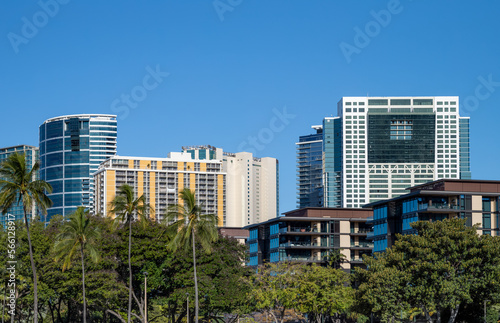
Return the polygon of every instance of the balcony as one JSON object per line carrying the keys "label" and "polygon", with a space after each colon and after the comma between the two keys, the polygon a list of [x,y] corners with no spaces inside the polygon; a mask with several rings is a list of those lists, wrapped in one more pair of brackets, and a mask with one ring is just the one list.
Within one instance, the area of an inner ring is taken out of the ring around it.
{"label": "balcony", "polygon": [[312,242],[313,243],[307,242],[289,242],[285,243],[281,243],[280,246],[281,247],[300,247],[319,248],[332,248],[326,242],[322,243]]}
{"label": "balcony", "polygon": [[353,263],[362,263],[363,261],[362,257],[353,257],[355,258],[351,258],[350,262]]}
{"label": "balcony", "polygon": [[351,248],[368,248],[373,249],[374,245],[372,242],[360,242],[358,243],[351,243]]}
{"label": "balcony", "polygon": [[309,227],[303,228],[305,227],[291,227],[289,232],[298,233],[329,233],[326,231],[318,230],[318,228],[313,228]]}
{"label": "balcony", "polygon": [[309,247],[311,246],[311,242],[305,241],[293,241],[295,242],[290,242],[282,243],[281,242],[280,247]]}
{"label": "balcony", "polygon": [[435,204],[429,205],[427,206],[427,210],[447,210],[445,211],[454,210],[459,210],[459,206],[457,205],[453,205],[445,203],[441,203],[443,204]]}
{"label": "balcony", "polygon": [[280,261],[289,261],[308,262],[323,262],[323,260],[315,258],[316,257],[308,257],[292,256],[288,256],[286,257],[281,257]]}
{"label": "balcony", "polygon": [[354,234],[366,234],[372,231],[370,228],[351,228],[351,233]]}

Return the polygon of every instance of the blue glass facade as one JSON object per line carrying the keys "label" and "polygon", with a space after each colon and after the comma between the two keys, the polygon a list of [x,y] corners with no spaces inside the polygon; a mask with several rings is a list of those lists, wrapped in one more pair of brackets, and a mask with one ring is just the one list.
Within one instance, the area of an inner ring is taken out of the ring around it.
{"label": "blue glass facade", "polygon": [[[38,148],[36,147],[25,145],[19,145],[0,149],[0,163],[7,159],[10,155],[17,152],[25,154],[26,164],[30,170],[38,158]],[[19,205],[15,205],[8,210],[6,214],[0,214],[0,223],[5,226],[6,221],[13,220],[17,221],[19,220],[23,221],[24,217],[24,213],[22,201]],[[27,213],[28,222],[36,213],[36,209],[34,205],[31,210]],[[33,180],[37,180],[40,174],[36,173],[33,178]],[[7,214],[11,214],[15,217],[8,218]]]}
{"label": "blue glass facade", "polygon": [[388,220],[387,222],[388,214],[388,209],[386,205],[379,207],[375,207],[373,210],[373,228],[374,248],[373,252],[380,252],[384,251],[387,247],[387,238],[386,236],[388,231],[387,228]]}
{"label": "blue glass facade", "polygon": [[322,157],[323,151],[323,139],[322,128],[316,127],[316,132],[318,133],[299,137],[299,142],[297,143],[297,147],[298,199],[297,204],[298,208],[311,207],[319,207],[323,206],[323,183],[322,179],[323,173]]}
{"label": "blue glass facade", "polygon": [[249,251],[250,255],[249,257],[249,261],[246,265],[253,266],[257,266],[258,264],[258,228],[254,228],[249,230],[249,237],[247,241],[247,242],[249,246]]}
{"label": "blue glass facade", "polygon": [[342,120],[337,116],[336,118],[325,118],[323,122],[323,174],[324,206],[333,208],[340,207],[342,202],[341,197],[341,182],[342,160]]}
{"label": "blue glass facade", "polygon": [[54,118],[45,121],[40,127],[40,158],[41,162],[40,177],[50,183],[53,187],[53,192],[49,196],[54,203],[48,211],[46,222],[54,215],[59,214],[66,216],[75,211],[77,207],[82,206],[93,209],[93,199],[94,185],[93,174],[98,168],[99,164],[108,158],[116,154],[117,123],[115,115],[74,115]]}
{"label": "blue glass facade", "polygon": [[470,119],[468,118],[459,118],[459,135],[460,169],[460,179],[471,179],[470,158],[470,133],[469,129],[470,127],[469,123]]}

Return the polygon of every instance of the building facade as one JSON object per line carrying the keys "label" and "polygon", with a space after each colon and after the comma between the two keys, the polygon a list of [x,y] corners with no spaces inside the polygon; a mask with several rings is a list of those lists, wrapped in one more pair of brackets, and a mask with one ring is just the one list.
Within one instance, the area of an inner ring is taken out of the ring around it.
{"label": "building facade", "polygon": [[246,152],[241,152],[237,153],[225,153],[222,160],[224,172],[227,174],[227,185],[226,202],[228,215],[226,225],[230,227],[243,227],[249,224],[262,222],[279,216],[279,165],[277,159],[269,157],[257,158],[250,153]]}
{"label": "building facade", "polygon": [[197,200],[204,208],[204,213],[215,214],[219,217],[218,226],[223,227],[241,228],[246,225],[266,220],[278,216],[278,178],[279,174],[277,160],[273,158],[254,158],[251,153],[225,153],[222,149],[211,146],[183,146],[183,152],[171,152],[168,158],[151,158],[115,156],[101,165],[95,175],[95,179],[97,191],[95,212],[107,216],[109,203],[113,199],[119,187],[124,184],[132,185],[137,196],[144,194],[148,202],[155,210],[153,215],[156,220],[162,221],[169,205],[179,204],[179,192],[186,187],[195,191]]}
{"label": "building facade", "polygon": [[47,221],[54,215],[59,214],[66,216],[75,211],[79,205],[93,210],[94,200],[94,181],[93,174],[98,168],[101,162],[116,154],[117,124],[116,115],[88,114],[56,117],[46,120],[40,127],[40,159],[41,163],[40,178],[52,185],[53,191],[49,196],[53,203],[52,207],[48,211]]}
{"label": "building facade", "polygon": [[449,178],[453,179],[470,178],[469,119],[459,116],[459,98],[455,96],[449,97],[343,97],[338,104],[338,116],[325,118],[323,122],[323,186],[325,207],[360,207],[365,204],[402,195],[408,192],[405,188],[442,178]]}
{"label": "building facade", "polygon": [[468,226],[479,224],[478,233],[499,236],[500,222],[500,181],[443,179],[408,188],[410,193],[391,199],[371,203],[365,206],[373,209],[373,218],[369,218],[369,224],[373,226],[373,232],[368,236],[374,243],[374,252],[381,252],[394,244],[397,234],[411,234],[415,233],[410,224],[417,221],[433,221],[456,217],[465,218]]}
{"label": "building facade", "polygon": [[218,160],[203,160],[192,159],[190,153],[170,153],[168,158],[148,158],[115,156],[102,163],[95,175],[96,193],[95,213],[105,216],[109,216],[109,204],[114,198],[119,188],[124,184],[130,185],[134,190],[136,197],[144,195],[148,204],[152,207],[151,218],[157,221],[162,221],[167,213],[167,208],[171,205],[182,204],[179,194],[185,187],[195,191],[197,202],[202,205],[205,213],[218,215],[218,226],[225,226],[226,206],[224,198],[226,189],[226,175],[222,170],[222,162]]}
{"label": "building facade", "polygon": [[326,263],[330,250],[339,249],[346,259],[341,265],[343,269],[349,270],[362,265],[362,254],[370,255],[374,244],[366,238],[371,228],[366,223],[368,218],[372,216],[372,211],[367,209],[305,208],[287,212],[284,216],[276,218],[257,224],[250,225],[244,228],[249,230],[249,237],[247,241],[250,255],[249,266],[257,266],[267,262],[275,262],[288,261],[312,263]]}
{"label": "building facade", "polygon": [[[0,148],[0,164],[4,161],[12,154],[17,152],[18,153],[25,154],[25,157],[28,169],[31,169],[34,165],[38,158],[39,151],[37,147],[26,145],[20,145],[16,146],[8,147],[4,148]],[[0,214],[0,223],[5,227],[6,221],[13,220],[17,221],[19,220],[24,221],[24,211],[22,202],[18,205],[14,205],[8,210],[6,214]],[[33,204],[27,215],[28,221],[37,215],[36,208],[35,204]],[[39,175],[38,172],[34,172],[32,180],[37,180]],[[7,214],[13,215],[14,217],[7,218]]]}
{"label": "building facade", "polygon": [[296,143],[297,155],[297,192],[298,195],[297,208],[313,207],[322,207],[323,205],[323,147],[323,130],[321,125],[317,126],[312,126],[312,128],[316,130],[317,133],[299,137],[299,142]]}

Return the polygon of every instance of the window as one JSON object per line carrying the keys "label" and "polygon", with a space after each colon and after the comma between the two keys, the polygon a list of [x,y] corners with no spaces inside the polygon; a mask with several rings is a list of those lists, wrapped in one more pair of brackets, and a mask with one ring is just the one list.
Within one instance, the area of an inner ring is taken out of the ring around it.
{"label": "window", "polygon": [[388,105],[388,100],[386,99],[369,99],[368,101],[368,105]]}
{"label": "window", "polygon": [[433,105],[433,99],[414,99],[413,101],[413,105]]}
{"label": "window", "polygon": [[411,140],[412,138],[413,123],[412,120],[391,120],[390,133],[390,139],[393,140]]}
{"label": "window", "polygon": [[390,102],[391,105],[411,105],[411,99],[391,99]]}

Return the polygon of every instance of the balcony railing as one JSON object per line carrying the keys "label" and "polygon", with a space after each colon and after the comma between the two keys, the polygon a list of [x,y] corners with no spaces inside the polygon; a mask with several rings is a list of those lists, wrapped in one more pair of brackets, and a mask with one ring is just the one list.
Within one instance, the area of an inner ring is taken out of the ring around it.
{"label": "balcony railing", "polygon": [[316,233],[329,233],[325,230],[318,230],[318,228],[314,228],[306,227],[308,228],[300,227],[291,227],[289,232],[299,232]]}
{"label": "balcony railing", "polygon": [[322,261],[322,260],[315,257],[308,257],[292,256],[288,256],[286,257],[282,257],[281,260],[284,261],[301,261],[314,262],[318,262]]}
{"label": "balcony railing", "polygon": [[328,247],[328,243],[326,242],[321,243],[315,242],[309,242],[295,241],[297,242],[292,242],[280,243],[280,247]]}
{"label": "balcony railing", "polygon": [[354,247],[363,248],[373,248],[375,244],[366,242],[365,243],[361,242],[363,243],[351,243],[351,247],[356,248]]}
{"label": "balcony railing", "polygon": [[432,209],[448,209],[459,210],[459,206],[457,205],[453,205],[445,203],[441,203],[443,204],[436,204],[428,205],[427,209],[429,210]]}
{"label": "balcony railing", "polygon": [[293,242],[290,242],[282,243],[281,242],[280,247],[291,247],[300,246],[302,247],[307,246],[311,246],[311,242],[306,242],[297,241]]}
{"label": "balcony railing", "polygon": [[369,228],[351,228],[351,233],[356,233],[354,234],[358,233],[363,234],[371,232],[371,229]]}

